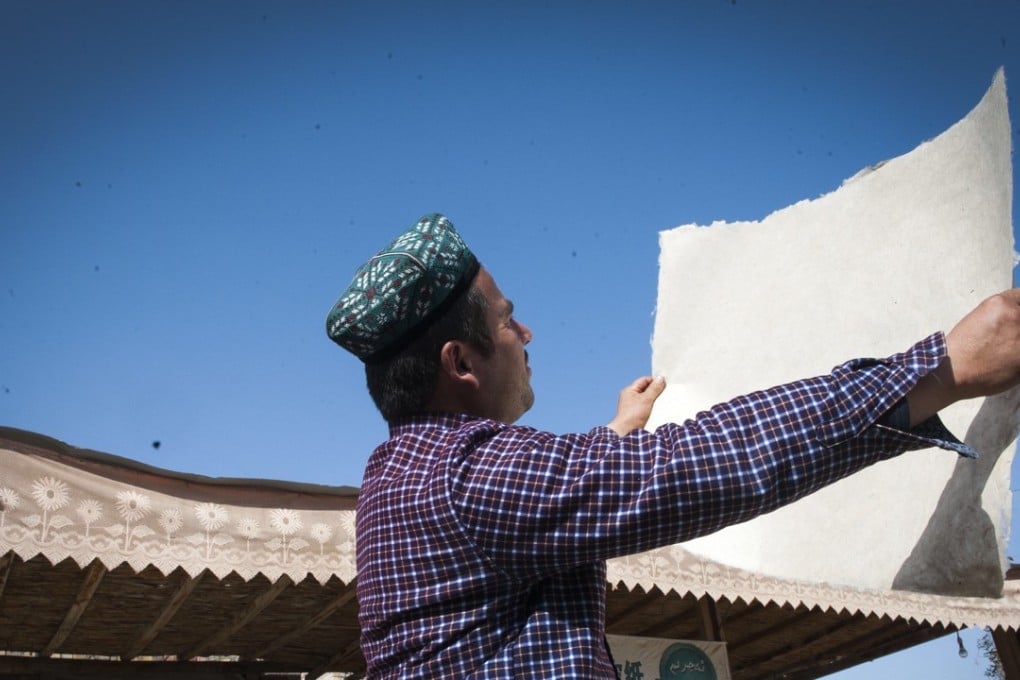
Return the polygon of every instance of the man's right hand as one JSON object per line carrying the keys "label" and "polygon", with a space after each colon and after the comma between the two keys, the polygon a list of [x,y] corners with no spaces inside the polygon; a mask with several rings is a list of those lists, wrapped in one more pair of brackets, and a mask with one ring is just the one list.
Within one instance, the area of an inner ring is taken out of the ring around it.
{"label": "man's right hand", "polygon": [[922,379],[908,395],[912,426],[922,422],[955,401],[1000,393],[1020,383],[1020,289],[1010,289],[986,299],[960,321],[947,336],[947,356],[935,371]]}
{"label": "man's right hand", "polygon": [[665,380],[661,377],[644,376],[636,380],[621,391],[618,402],[617,414],[608,426],[620,435],[624,436],[634,430],[644,427],[650,415],[653,404],[665,388]]}

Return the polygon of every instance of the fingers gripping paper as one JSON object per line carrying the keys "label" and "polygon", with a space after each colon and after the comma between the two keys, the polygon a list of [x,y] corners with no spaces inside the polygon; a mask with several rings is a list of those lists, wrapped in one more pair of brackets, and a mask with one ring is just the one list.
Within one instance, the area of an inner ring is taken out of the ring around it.
{"label": "fingers gripping paper", "polygon": [[[1000,70],[982,101],[966,118],[914,151],[859,173],[830,194],[777,211],[760,222],[684,226],[661,233],[659,296],[653,343],[653,372],[666,376],[669,387],[657,403],[649,425],[685,420],[704,408],[752,390],[822,373],[852,357],[885,356],[902,350],[936,330],[946,330],[984,298],[1010,286],[1012,263],[1010,130],[1004,77]],[[981,453],[976,463],[939,450],[916,452],[879,464],[771,514],[685,544],[686,549],[725,564],[778,577],[867,588],[896,588],[948,594],[994,596],[1001,592],[1005,534],[1009,524],[1009,478],[1020,397],[1015,393],[957,404],[941,414],[949,429]]]}

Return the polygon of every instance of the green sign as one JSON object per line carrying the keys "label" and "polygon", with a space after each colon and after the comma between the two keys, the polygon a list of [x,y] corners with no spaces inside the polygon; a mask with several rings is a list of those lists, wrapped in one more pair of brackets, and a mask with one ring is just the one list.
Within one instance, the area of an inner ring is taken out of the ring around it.
{"label": "green sign", "polygon": [[695,645],[684,643],[676,643],[669,646],[662,654],[659,664],[659,680],[717,680],[716,672],[712,662],[705,652]]}

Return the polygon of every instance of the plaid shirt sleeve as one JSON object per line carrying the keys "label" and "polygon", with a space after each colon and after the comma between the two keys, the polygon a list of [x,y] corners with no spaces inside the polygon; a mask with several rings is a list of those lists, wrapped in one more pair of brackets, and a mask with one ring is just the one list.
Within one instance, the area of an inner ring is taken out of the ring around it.
{"label": "plaid shirt sleeve", "polygon": [[390,439],[374,452],[367,465],[357,512],[358,597],[363,649],[371,679],[445,678],[495,680],[525,677],[592,679],[616,677],[605,647],[605,562],[607,558],[686,540],[774,509],[868,465],[906,450],[936,445],[967,453],[935,419],[908,433],[879,421],[945,354],[944,338],[938,333],[900,355],[881,360],[856,360],[836,368],[832,373],[744,396],[706,411],[690,421],[621,437],[606,427],[563,436],[466,416],[428,415],[392,426]]}
{"label": "plaid shirt sleeve", "polygon": [[902,432],[875,422],[910,390],[920,377],[934,369],[945,353],[944,337],[937,333],[902,354],[882,360],[855,360],[838,367],[830,374],[753,393],[715,407],[682,424],[666,424],[653,433],[638,431],[622,438],[605,426],[583,434],[559,436],[520,427],[506,427],[477,447],[464,449],[451,468],[450,496],[467,532],[507,575],[533,577],[590,562],[688,540],[757,516],[793,501],[877,461],[908,450],[936,445],[969,454],[937,421],[926,423],[922,434]]}

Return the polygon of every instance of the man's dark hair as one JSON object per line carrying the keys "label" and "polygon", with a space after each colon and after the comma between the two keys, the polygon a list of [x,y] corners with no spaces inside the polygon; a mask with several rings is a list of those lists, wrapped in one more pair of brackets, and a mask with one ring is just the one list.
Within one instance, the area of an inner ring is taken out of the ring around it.
{"label": "man's dark hair", "polygon": [[486,315],[488,304],[483,294],[473,285],[461,297],[418,338],[396,355],[379,363],[365,365],[367,387],[372,398],[387,423],[424,412],[436,389],[440,360],[440,350],[445,343],[452,340],[466,341],[487,357],[493,352],[493,341],[488,332]]}

